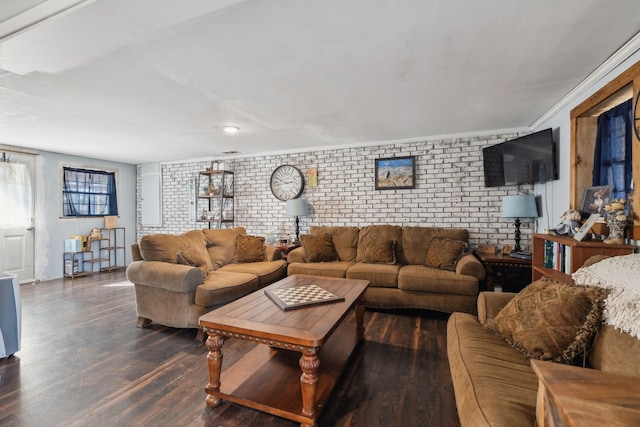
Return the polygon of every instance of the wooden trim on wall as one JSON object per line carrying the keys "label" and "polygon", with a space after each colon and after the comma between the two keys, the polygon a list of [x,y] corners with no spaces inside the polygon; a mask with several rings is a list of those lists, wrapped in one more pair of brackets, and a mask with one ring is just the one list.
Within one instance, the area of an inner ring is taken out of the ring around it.
{"label": "wooden trim on wall", "polygon": [[570,115],[571,120],[584,114],[598,104],[604,101],[618,91],[622,89],[631,82],[634,82],[634,93],[637,93],[637,86],[635,82],[635,78],[640,77],[640,61],[639,61],[614,79],[573,109],[571,110]]}
{"label": "wooden trim on wall", "polygon": [[[627,86],[632,85],[632,96],[634,100],[640,90],[640,61],[638,61],[580,104],[571,110],[570,117],[570,207],[575,209],[579,203],[582,189],[577,188],[577,181],[578,167],[580,163],[578,145],[578,118],[587,115],[600,104],[608,101]],[[640,140],[633,133],[632,158],[636,159],[633,163],[633,206],[634,214],[633,225],[628,228],[628,237],[640,241],[640,160]]]}

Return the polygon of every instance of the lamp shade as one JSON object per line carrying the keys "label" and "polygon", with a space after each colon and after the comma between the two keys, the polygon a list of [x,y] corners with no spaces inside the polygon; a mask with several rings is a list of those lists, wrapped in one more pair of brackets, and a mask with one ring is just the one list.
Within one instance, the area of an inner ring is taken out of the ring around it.
{"label": "lamp shade", "polygon": [[286,212],[287,216],[291,217],[306,216],[308,212],[307,204],[305,200],[300,198],[295,199],[287,200],[286,205]]}
{"label": "lamp shade", "polygon": [[537,218],[538,214],[534,196],[532,195],[520,194],[522,195],[512,195],[503,197],[502,202],[502,208],[501,217],[506,218]]}

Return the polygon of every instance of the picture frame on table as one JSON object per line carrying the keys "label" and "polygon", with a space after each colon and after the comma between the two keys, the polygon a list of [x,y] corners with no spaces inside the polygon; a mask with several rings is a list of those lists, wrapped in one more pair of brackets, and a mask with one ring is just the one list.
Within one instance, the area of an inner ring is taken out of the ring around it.
{"label": "picture frame on table", "polygon": [[578,241],[582,241],[585,236],[591,229],[600,217],[600,213],[593,213],[588,218],[574,235],[574,239]]}
{"label": "picture frame on table", "polygon": [[613,191],[613,187],[609,185],[605,185],[603,186],[592,186],[584,189],[579,211],[581,214],[582,218],[587,218],[596,213],[602,214],[602,208],[611,200],[611,196]]}
{"label": "picture frame on table", "polygon": [[375,159],[375,190],[411,189],[415,188],[416,179],[415,168],[415,156],[406,156],[402,157],[385,158]]}

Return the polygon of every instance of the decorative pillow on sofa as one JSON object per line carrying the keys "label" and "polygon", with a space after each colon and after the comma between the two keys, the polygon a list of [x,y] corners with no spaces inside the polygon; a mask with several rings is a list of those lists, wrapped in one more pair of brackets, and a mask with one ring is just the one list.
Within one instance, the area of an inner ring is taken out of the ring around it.
{"label": "decorative pillow on sofa", "polygon": [[333,243],[332,236],[327,233],[320,235],[304,235],[300,237],[302,245],[304,249],[306,262],[330,262],[338,260],[338,255]]}
{"label": "decorative pillow on sofa", "polygon": [[450,239],[442,237],[433,237],[428,248],[425,264],[428,267],[438,268],[451,271],[455,271],[457,261],[465,252],[467,246],[465,242]]}
{"label": "decorative pillow on sofa", "polygon": [[575,357],[583,353],[600,326],[604,298],[606,294],[601,289],[579,287],[556,282],[546,278],[542,278],[526,287],[507,304],[487,325],[491,329],[517,350],[531,358],[566,363],[571,363]]}
{"label": "decorative pillow on sofa", "polygon": [[186,246],[177,253],[177,260],[178,264],[181,264],[198,267],[202,272],[204,280],[206,279],[211,269],[211,264],[206,248],[197,248],[190,246]]}
{"label": "decorative pillow on sofa", "polygon": [[234,263],[244,263],[266,261],[266,256],[265,241],[264,237],[254,236],[238,235],[235,242]]}
{"label": "decorative pillow on sofa", "polygon": [[396,264],[396,258],[395,253],[396,241],[380,237],[368,236],[363,239],[362,243],[364,244],[362,259],[362,263],[385,264]]}

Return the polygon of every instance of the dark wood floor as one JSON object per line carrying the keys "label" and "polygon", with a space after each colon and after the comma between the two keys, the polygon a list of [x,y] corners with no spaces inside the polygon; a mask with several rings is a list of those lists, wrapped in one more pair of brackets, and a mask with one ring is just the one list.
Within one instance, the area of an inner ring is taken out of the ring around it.
{"label": "dark wood floor", "polygon": [[[122,271],[68,280],[56,280],[21,286],[23,311],[22,348],[14,357],[0,360],[0,426],[266,426],[289,427],[297,423],[225,402],[216,409],[206,408],[204,388],[207,382],[206,347],[195,339],[195,331],[169,328],[154,324],[146,329],[137,329],[133,288]],[[390,312],[367,311],[365,315],[366,340],[355,354],[320,419],[319,426],[459,426],[446,354],[446,316],[428,312]],[[225,344],[223,369],[256,344],[230,339]]]}

